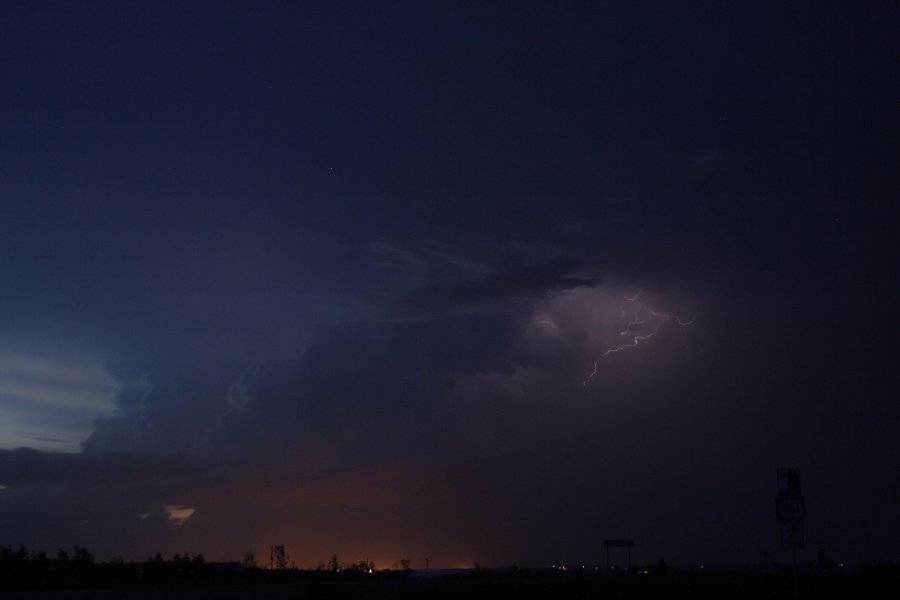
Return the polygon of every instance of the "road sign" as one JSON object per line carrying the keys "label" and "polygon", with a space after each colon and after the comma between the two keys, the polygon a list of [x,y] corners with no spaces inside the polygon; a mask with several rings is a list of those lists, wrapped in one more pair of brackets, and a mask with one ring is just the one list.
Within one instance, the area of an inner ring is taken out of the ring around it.
{"label": "road sign", "polygon": [[784,549],[790,549],[795,550],[804,548],[804,527],[802,521],[785,521],[780,523],[781,531],[781,547]]}
{"label": "road sign", "polygon": [[796,468],[779,468],[777,472],[778,478],[778,496],[800,496],[801,492],[799,472]]}
{"label": "road sign", "polygon": [[797,521],[805,519],[805,499],[803,496],[793,497],[789,497],[780,496],[776,498],[776,512],[778,520],[783,521]]}

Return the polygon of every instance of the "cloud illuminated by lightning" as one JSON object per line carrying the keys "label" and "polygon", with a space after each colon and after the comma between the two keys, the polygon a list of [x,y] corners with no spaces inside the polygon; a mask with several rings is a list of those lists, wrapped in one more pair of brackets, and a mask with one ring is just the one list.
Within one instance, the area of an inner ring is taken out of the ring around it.
{"label": "cloud illuminated by lightning", "polygon": [[[672,323],[676,324],[682,328],[682,344],[687,350],[692,351],[687,342],[687,328],[695,322],[694,316],[689,320],[685,320],[674,314],[660,312],[638,300],[643,290],[638,290],[632,297],[626,294],[619,307],[620,313],[620,322],[626,322],[619,335],[629,338],[627,342],[608,349],[595,361],[593,370],[582,383],[583,388],[597,376],[600,362],[604,357],[636,347],[645,341],[655,336],[663,326]],[[648,333],[637,333],[646,327],[651,328]]]}

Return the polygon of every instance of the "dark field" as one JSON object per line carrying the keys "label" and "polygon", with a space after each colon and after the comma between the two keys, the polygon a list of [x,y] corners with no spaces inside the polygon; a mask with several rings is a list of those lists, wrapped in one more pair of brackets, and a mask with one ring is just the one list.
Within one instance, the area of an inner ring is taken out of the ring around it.
{"label": "dark field", "polygon": [[5,600],[32,599],[214,599],[348,599],[416,598],[437,599],[466,598],[562,598],[711,599],[715,598],[760,599],[801,598],[900,599],[900,574],[896,569],[840,571],[839,572],[804,572],[798,578],[798,595],[794,595],[792,574],[670,572],[663,574],[625,574],[621,575],[486,570],[443,577],[417,578],[401,573],[383,573],[367,576],[355,574],[350,576],[328,573],[297,572],[274,577],[264,573],[251,578],[239,577],[228,581],[164,582],[70,581],[63,587],[45,587],[40,583],[28,585],[31,589],[4,589],[0,595]]}

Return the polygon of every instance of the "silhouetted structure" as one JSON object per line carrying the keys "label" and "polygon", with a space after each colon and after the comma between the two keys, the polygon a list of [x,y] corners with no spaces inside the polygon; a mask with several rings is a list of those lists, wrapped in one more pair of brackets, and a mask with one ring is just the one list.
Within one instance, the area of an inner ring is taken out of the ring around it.
{"label": "silhouetted structure", "polygon": [[628,550],[628,560],[627,567],[630,571],[631,565],[631,549],[634,544],[634,539],[610,539],[602,541],[605,549],[606,549],[606,566],[608,571],[610,568],[610,564],[609,547],[626,547]]}

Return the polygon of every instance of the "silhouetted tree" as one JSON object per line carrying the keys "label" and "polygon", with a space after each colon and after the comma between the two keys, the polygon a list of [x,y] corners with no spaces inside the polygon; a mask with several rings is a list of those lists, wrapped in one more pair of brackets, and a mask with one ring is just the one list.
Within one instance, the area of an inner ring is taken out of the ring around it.
{"label": "silhouetted tree", "polygon": [[411,571],[411,562],[409,558],[402,558],[400,561],[400,566],[401,570],[406,571]]}
{"label": "silhouetted tree", "polygon": [[20,545],[17,550],[4,546],[0,548],[0,561],[4,571],[15,572],[25,568],[29,560],[29,553],[26,546]]}
{"label": "silhouetted tree", "polygon": [[187,552],[183,555],[177,553],[173,555],[171,562],[171,566],[175,573],[179,575],[188,575],[191,571],[191,564],[190,557]]}
{"label": "silhouetted tree", "polygon": [[73,545],[72,557],[72,561],[76,563],[81,567],[93,565],[94,561],[94,556],[85,548],[77,544]]}
{"label": "silhouetted tree", "polygon": [[371,570],[374,570],[375,566],[374,562],[371,562],[366,559],[354,563],[350,563],[344,566],[349,571],[354,572],[367,573]]}
{"label": "silhouetted tree", "polygon": [[144,562],[143,571],[148,577],[161,577],[166,569],[167,566],[161,553],[157,552],[154,556],[149,558]]}
{"label": "silhouetted tree", "polygon": [[203,566],[205,565],[205,559],[201,552],[192,556],[189,561],[188,568],[188,574],[194,577],[200,576],[203,570]]}
{"label": "silhouetted tree", "polygon": [[340,564],[337,555],[334,553],[329,561],[328,566],[329,570],[336,572],[340,570]]}
{"label": "silhouetted tree", "polygon": [[273,567],[279,570],[296,569],[296,565],[286,552],[284,545],[277,545],[273,547]]}
{"label": "silhouetted tree", "polygon": [[244,556],[242,564],[245,568],[257,568],[256,558],[254,552],[250,551],[247,551]]}

